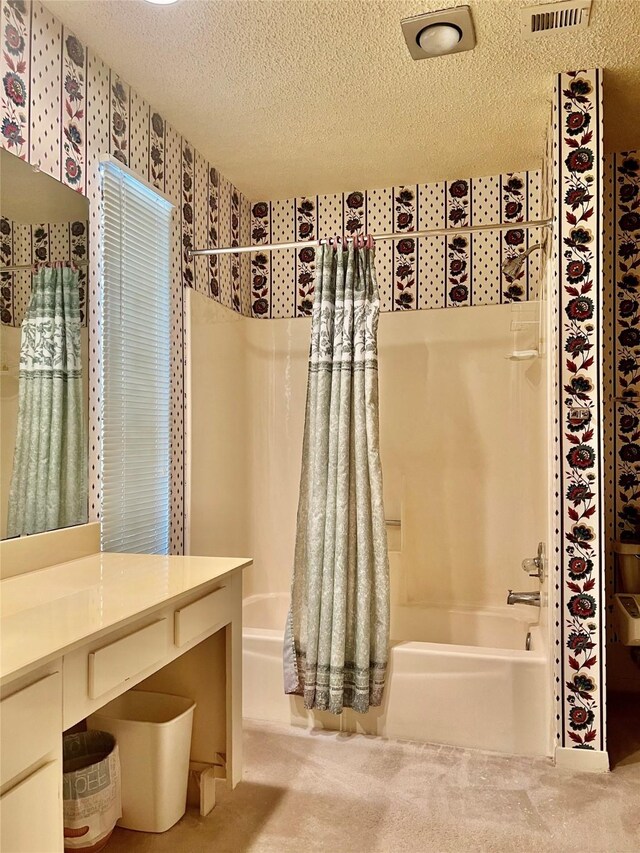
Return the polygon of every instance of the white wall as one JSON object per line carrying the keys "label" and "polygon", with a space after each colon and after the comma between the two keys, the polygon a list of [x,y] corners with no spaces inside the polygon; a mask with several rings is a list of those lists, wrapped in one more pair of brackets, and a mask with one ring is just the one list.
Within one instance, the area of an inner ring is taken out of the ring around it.
{"label": "white wall", "polygon": [[191,424],[188,450],[190,474],[186,481],[190,492],[188,526],[189,545],[186,552],[195,555],[241,556],[249,553],[249,536],[247,464],[248,438],[246,394],[247,378],[247,356],[244,338],[247,320],[216,302],[192,290],[186,290],[190,323],[188,337],[189,355],[188,368],[189,374],[188,405]]}
{"label": "white wall", "polygon": [[[519,567],[523,557],[535,555],[537,543],[547,535],[546,369],[544,359],[516,363],[503,357],[515,347],[524,348],[537,345],[537,327],[511,333],[512,321],[537,319],[537,305],[502,306],[381,314],[379,336],[381,446],[387,518],[402,518],[402,558],[393,560],[394,584],[405,602],[504,604],[508,588],[535,589],[538,582],[529,580]],[[192,553],[237,553],[248,550],[256,564],[245,575],[245,593],[289,591],[300,470],[309,333],[309,319],[263,321],[238,318],[212,303],[198,296],[198,318],[192,313],[193,376],[192,381],[193,435],[192,498]]]}

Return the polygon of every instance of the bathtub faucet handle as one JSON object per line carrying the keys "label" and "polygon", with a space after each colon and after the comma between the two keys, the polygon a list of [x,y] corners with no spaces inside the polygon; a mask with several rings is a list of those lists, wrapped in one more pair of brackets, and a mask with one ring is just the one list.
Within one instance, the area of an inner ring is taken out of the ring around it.
{"label": "bathtub faucet handle", "polygon": [[537,577],[541,583],[544,581],[545,571],[545,547],[543,542],[539,542],[537,556],[533,558],[525,558],[522,562],[522,569],[532,577]]}

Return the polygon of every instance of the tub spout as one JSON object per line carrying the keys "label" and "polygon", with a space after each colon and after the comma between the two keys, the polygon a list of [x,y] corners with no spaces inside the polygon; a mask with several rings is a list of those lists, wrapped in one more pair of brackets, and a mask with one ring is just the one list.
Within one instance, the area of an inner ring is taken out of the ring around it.
{"label": "tub spout", "polygon": [[520,603],[539,607],[541,603],[540,600],[540,591],[528,592],[514,592],[509,589],[507,600],[507,604],[512,605]]}

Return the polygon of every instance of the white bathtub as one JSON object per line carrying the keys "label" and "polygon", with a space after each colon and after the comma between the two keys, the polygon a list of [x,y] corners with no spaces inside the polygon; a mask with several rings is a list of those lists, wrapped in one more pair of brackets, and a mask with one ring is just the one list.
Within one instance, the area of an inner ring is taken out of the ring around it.
{"label": "white bathtub", "polygon": [[[244,601],[243,655],[243,686],[244,716],[251,719],[370,734],[526,755],[546,755],[550,753],[548,663],[537,621],[539,611],[521,605],[487,610],[430,608],[406,606],[392,608],[390,664],[383,705],[362,716],[349,709],[338,716],[304,709],[302,699],[283,694],[282,657],[283,633],[289,596],[282,594],[253,595]],[[530,632],[530,651],[524,648]]]}

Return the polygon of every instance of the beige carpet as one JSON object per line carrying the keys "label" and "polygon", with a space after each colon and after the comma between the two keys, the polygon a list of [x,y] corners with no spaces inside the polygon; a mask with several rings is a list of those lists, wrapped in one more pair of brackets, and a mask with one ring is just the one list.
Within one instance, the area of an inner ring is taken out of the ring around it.
{"label": "beige carpet", "polygon": [[221,787],[217,806],[206,819],[190,811],[173,829],[158,837],[118,829],[106,849],[109,853],[195,853],[294,852],[323,851],[327,853],[426,853],[482,853],[490,851],[528,853],[575,851],[582,853],[638,853],[640,849],[640,763],[623,764],[610,774],[576,774],[556,770],[548,760],[501,756],[447,747],[387,741],[367,736],[320,732],[308,733],[292,728],[253,723],[246,725],[244,781],[232,793]]}

